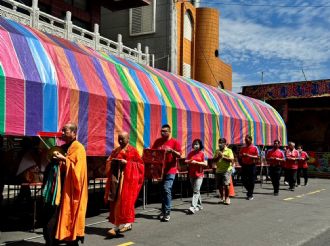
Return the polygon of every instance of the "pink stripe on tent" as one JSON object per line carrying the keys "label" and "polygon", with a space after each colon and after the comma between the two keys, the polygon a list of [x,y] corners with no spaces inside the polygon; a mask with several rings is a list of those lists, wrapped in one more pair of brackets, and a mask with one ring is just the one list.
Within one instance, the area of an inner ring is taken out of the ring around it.
{"label": "pink stripe on tent", "polygon": [[150,126],[146,126],[149,127],[150,135],[147,137],[149,137],[149,141],[151,145],[155,139],[159,137],[159,133],[158,128],[160,127],[161,123],[161,105],[158,97],[155,93],[155,91],[151,85],[150,86],[150,81],[146,74],[139,71],[136,71],[141,85],[147,97],[150,104],[150,115],[146,117],[148,117],[152,116],[153,121],[150,121]]}
{"label": "pink stripe on tent", "polygon": [[[6,109],[5,122],[5,130],[6,134],[19,135],[25,134],[25,93],[25,81],[21,79],[24,78],[24,74],[22,73],[20,64],[18,60],[9,34],[0,27],[0,51],[0,60],[2,63],[5,75],[6,75],[6,100],[5,105]],[[10,70],[6,70],[6,68],[10,68]]]}
{"label": "pink stripe on tent", "polygon": [[88,89],[89,95],[89,105],[85,105],[88,107],[88,119],[89,124],[87,125],[88,129],[87,131],[88,135],[88,143],[86,150],[93,155],[93,154],[98,152],[105,153],[106,151],[106,126],[107,104],[107,98],[102,83],[99,79],[95,70],[95,68],[90,58],[76,53],[76,60],[78,64],[79,69]]}

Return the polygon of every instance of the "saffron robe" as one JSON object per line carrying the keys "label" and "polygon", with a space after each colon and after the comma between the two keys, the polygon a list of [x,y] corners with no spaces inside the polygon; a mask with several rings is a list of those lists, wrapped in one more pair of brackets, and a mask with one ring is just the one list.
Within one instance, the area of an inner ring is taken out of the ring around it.
{"label": "saffron robe", "polygon": [[[106,170],[108,179],[107,180],[105,195],[106,198],[110,198],[110,212],[109,221],[115,225],[118,225],[128,223],[133,223],[135,219],[135,203],[144,180],[144,166],[143,161],[135,148],[129,145],[128,145],[123,149],[119,147],[113,150],[107,161]],[[117,165],[118,163],[112,161],[115,159],[125,159],[127,162],[127,164],[118,164],[122,167],[111,168],[111,165]],[[111,178],[118,177],[117,173],[111,173],[116,172],[119,170],[120,174],[119,175],[118,184],[115,184]],[[118,185],[115,196],[110,194],[113,189],[112,185]]]}
{"label": "saffron robe", "polygon": [[61,199],[57,227],[55,237],[57,240],[73,241],[77,239],[77,237],[83,237],[85,228],[85,219],[87,207],[88,193],[88,182],[87,171],[86,152],[84,146],[76,140],[74,140],[68,149],[66,156],[66,161],[64,166],[62,163],[61,169],[66,173],[61,192]]}

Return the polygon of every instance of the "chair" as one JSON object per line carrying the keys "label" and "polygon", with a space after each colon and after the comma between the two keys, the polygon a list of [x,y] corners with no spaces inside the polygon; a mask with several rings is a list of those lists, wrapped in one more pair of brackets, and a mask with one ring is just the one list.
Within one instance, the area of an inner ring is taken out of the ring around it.
{"label": "chair", "polygon": [[215,181],[215,172],[216,166],[213,158],[209,158],[207,161],[207,166],[204,170],[204,175],[205,173],[207,180],[206,178],[207,192],[207,196],[209,196],[210,190],[210,177],[213,176]]}
{"label": "chair", "polygon": [[[25,187],[31,189],[32,187],[33,195],[33,214],[32,229],[33,233],[35,230],[37,219],[37,193],[42,192],[42,185],[44,185],[40,182],[31,182],[29,183],[23,183],[22,182],[21,187]],[[39,195],[41,195],[40,193]]]}
{"label": "chair", "polygon": [[[183,181],[184,181],[183,177],[187,178],[184,180],[187,180],[188,176],[188,164],[184,161],[187,159],[183,158],[179,158],[178,160],[177,158],[178,169],[178,173],[177,171],[178,176],[178,180],[182,179],[181,180],[180,185],[180,191],[181,201],[183,197]],[[188,189],[186,195],[188,196]]]}
{"label": "chair", "polygon": [[266,182],[267,184],[267,180],[269,173],[269,165],[266,160],[265,158],[261,158],[260,163],[260,176],[261,182],[260,184],[262,188],[263,182],[263,176],[264,172],[263,172],[265,168],[266,174]]}

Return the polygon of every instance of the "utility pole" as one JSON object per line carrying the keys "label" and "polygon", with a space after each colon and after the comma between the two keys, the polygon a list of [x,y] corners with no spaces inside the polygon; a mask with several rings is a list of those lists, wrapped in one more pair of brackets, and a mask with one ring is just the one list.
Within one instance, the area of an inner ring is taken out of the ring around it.
{"label": "utility pole", "polygon": [[306,77],[303,69],[302,68],[302,72],[306,82],[307,82],[307,78]]}

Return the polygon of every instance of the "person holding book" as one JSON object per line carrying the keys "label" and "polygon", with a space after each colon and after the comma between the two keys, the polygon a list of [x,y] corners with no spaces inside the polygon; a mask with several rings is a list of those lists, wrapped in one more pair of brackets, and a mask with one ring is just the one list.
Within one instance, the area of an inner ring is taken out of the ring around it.
{"label": "person holding book", "polygon": [[129,134],[126,132],[121,132],[118,136],[119,147],[115,148],[107,160],[106,166],[107,180],[104,198],[105,203],[110,203],[110,210],[109,221],[115,226],[107,232],[108,236],[113,237],[121,233],[132,230],[132,224],[135,219],[135,203],[144,180],[144,164],[137,150],[129,144]]}

